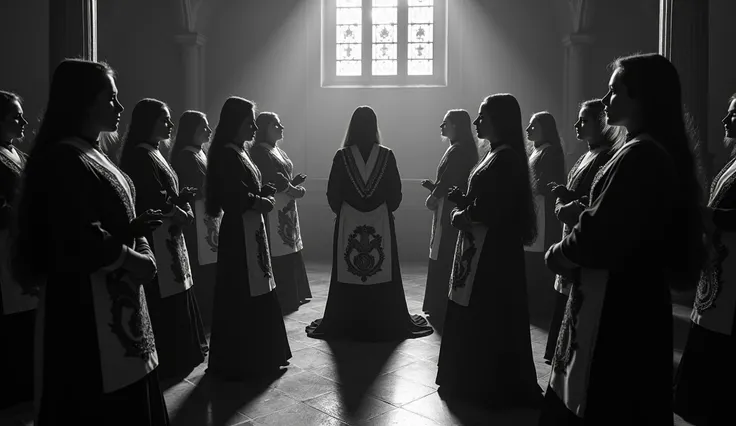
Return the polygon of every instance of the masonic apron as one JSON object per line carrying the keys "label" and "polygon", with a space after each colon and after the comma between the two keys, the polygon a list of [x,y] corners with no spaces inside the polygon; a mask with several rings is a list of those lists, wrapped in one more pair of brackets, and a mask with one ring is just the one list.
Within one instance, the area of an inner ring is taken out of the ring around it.
{"label": "masonic apron", "polygon": [[[217,262],[217,251],[219,239],[219,217],[212,217],[206,214],[205,203],[204,197],[200,197],[193,202],[192,208],[194,212],[197,243],[197,257],[199,265],[209,265]],[[191,152],[198,157],[203,163],[207,163],[206,155],[200,149],[196,149],[190,146],[188,146],[183,149]]]}
{"label": "masonic apron", "polygon": [[[544,253],[544,246],[546,234],[545,233],[545,221],[546,217],[545,204],[545,196],[536,193],[534,200],[537,217],[537,239],[530,245],[524,247],[524,250],[528,252]],[[529,164],[533,164],[536,159],[551,145],[545,144],[538,148],[534,148],[529,158]]]}

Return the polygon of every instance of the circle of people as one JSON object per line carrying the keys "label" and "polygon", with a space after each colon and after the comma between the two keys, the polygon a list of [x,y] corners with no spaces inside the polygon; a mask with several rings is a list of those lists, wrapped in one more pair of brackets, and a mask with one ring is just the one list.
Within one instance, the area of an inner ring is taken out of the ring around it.
{"label": "circle of people", "polygon": [[[616,59],[605,98],[582,102],[574,130],[587,149],[564,176],[564,156],[554,117],[547,112],[535,113],[524,131],[520,105],[511,94],[494,94],[483,99],[474,122],[466,110],[448,110],[439,129],[449,145],[437,168],[436,179],[422,181],[433,216],[423,311],[442,334],[436,382],[442,399],[470,400],[489,407],[541,406],[540,425],[673,424],[672,411],[697,424],[717,424],[736,397],[729,360],[735,355],[736,289],[734,262],[728,260],[735,247],[736,167],[733,157],[713,179],[706,205],[683,111],[679,75],[669,60],[655,53]],[[34,399],[38,426],[67,421],[111,425],[167,425],[169,420],[159,381],[184,377],[209,356],[207,373],[222,380],[244,381],[278,376],[292,356],[283,317],[312,297],[303,258],[297,201],[305,195],[306,175],[300,174],[279,144],[286,129],[276,113],[256,113],[256,103],[240,97],[227,98],[214,133],[203,112],[184,111],[168,159],[160,152],[175,128],[168,105],[153,98],[136,103],[117,161],[113,161],[100,141],[117,130],[122,112],[114,71],[105,63],[68,59],[55,68],[41,125],[28,155],[12,144],[26,135],[21,97],[0,91],[0,275],[2,311],[0,330],[9,350],[0,351],[0,364],[9,367],[0,390],[2,407]],[[402,202],[401,180],[394,153],[382,143],[376,113],[363,105],[354,111],[341,148],[334,154],[326,196],[335,217],[331,278],[324,314],[304,330],[311,338],[375,341],[421,338],[434,332],[426,318],[409,314],[403,289],[393,214]],[[552,369],[546,393],[538,386],[529,330],[530,290],[539,288],[555,306],[544,358]],[[673,387],[671,292],[697,289],[689,338]],[[193,286],[198,281],[214,283],[211,336],[208,343]],[[723,122],[729,149],[736,134],[736,95]],[[472,128],[489,149],[479,150]]]}

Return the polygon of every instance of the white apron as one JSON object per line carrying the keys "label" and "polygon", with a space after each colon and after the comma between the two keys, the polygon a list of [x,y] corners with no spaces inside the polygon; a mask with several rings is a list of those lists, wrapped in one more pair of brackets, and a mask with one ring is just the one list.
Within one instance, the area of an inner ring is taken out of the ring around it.
{"label": "white apron", "polygon": [[[22,289],[12,276],[10,267],[11,257],[11,246],[10,229],[0,230],[0,292],[2,295],[2,313],[6,315],[28,311],[36,308],[38,302],[38,298],[24,293]],[[0,161],[19,175],[22,173],[22,165],[19,154],[15,150],[11,151],[4,148],[0,148]],[[0,197],[0,207],[2,207],[7,201]]]}
{"label": "white apron", "polygon": [[269,214],[269,228],[271,256],[276,257],[283,256],[296,253],[303,249],[303,244],[300,233],[299,221],[297,205],[295,199],[289,196],[285,192],[281,192],[274,195],[275,201],[274,209]]}
{"label": "white apron", "polygon": [[[110,393],[135,383],[155,369],[158,364],[158,358],[144,290],[142,285],[130,283],[123,269],[110,271],[103,268],[90,275],[94,312],[95,316],[103,386],[103,393]],[[105,175],[116,188],[121,188],[125,194],[131,221],[134,214],[134,202],[131,189],[125,176],[101,153],[80,140],[70,139],[63,142],[76,148],[85,154],[99,172]],[[43,298],[39,304],[39,320],[44,318],[45,292],[41,292]]]}
{"label": "white apron", "polygon": [[450,287],[448,296],[450,300],[462,306],[468,307],[470,300],[478,266],[488,229],[484,224],[474,223],[471,227],[470,231],[460,231],[458,235],[450,281]]}
{"label": "white apron", "polygon": [[[545,235],[545,220],[546,216],[545,205],[545,197],[542,195],[535,195],[534,200],[537,216],[537,239],[529,246],[525,246],[523,250],[530,252],[543,253],[544,251]],[[535,148],[530,156],[529,161],[530,164],[549,147],[549,144],[545,144],[538,148]]]}
{"label": "white apron", "polygon": [[[251,298],[266,294],[274,290],[276,286],[273,276],[269,246],[263,215],[259,212],[251,209],[242,214],[246,252],[246,258]],[[254,176],[259,186],[261,182],[261,175],[257,168],[245,151],[233,144],[226,145],[235,151]]]}
{"label": "white apron", "polygon": [[195,222],[197,237],[198,261],[200,265],[205,265],[212,264],[217,262],[217,253],[219,241],[219,233],[220,217],[212,217],[206,213],[205,203],[205,199],[199,199],[194,201],[194,207]]}
{"label": "white apron", "polygon": [[445,215],[449,215],[450,213],[444,211],[445,201],[445,197],[439,199],[437,209],[433,213],[433,219],[430,242],[430,251],[429,258],[436,261],[438,258],[442,235],[443,226],[442,223],[442,219]]}
{"label": "white apron", "polygon": [[370,212],[361,212],[343,202],[339,219],[336,254],[338,281],[342,283],[368,285],[390,282],[393,278],[392,273],[392,258],[390,221],[388,209],[385,203]]}
{"label": "white apron", "polygon": [[585,412],[591,367],[591,363],[595,349],[604,299],[609,276],[608,271],[587,269],[580,269],[580,282],[574,284],[567,302],[566,311],[558,338],[557,347],[553,361],[550,382],[550,386],[567,408],[577,416],[582,418]]}
{"label": "white apron", "polygon": [[[174,208],[170,213],[162,218],[163,224],[153,231],[151,244],[153,244],[157,267],[158,285],[161,298],[169,297],[183,292],[190,289],[193,285],[193,281],[187,248],[182,228],[173,222]],[[137,146],[151,152],[159,166],[173,178],[175,192],[179,191],[176,174],[163,157],[158,149],[144,143]]]}

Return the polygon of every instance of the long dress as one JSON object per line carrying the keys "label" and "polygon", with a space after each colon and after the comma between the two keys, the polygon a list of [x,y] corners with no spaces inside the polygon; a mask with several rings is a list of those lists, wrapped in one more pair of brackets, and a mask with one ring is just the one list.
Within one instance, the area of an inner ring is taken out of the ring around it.
{"label": "long dress", "polygon": [[562,224],[554,215],[556,197],[547,186],[551,182],[564,183],[564,156],[562,148],[545,143],[533,149],[529,157],[529,168],[533,175],[535,184],[535,202],[537,211],[538,235],[537,240],[530,246],[525,247],[525,263],[529,295],[529,309],[533,318],[543,318],[547,320],[552,316],[556,295],[554,289],[555,275],[544,266],[544,255],[550,246],[559,241],[562,234]]}
{"label": "long dress", "polygon": [[213,295],[215,282],[219,225],[217,219],[206,215],[204,204],[204,184],[207,168],[207,158],[201,147],[187,146],[179,152],[172,160],[172,166],[178,177],[181,188],[192,187],[198,190],[197,194],[192,206],[195,222],[194,226],[188,226],[183,229],[189,256],[190,265],[194,281],[197,285],[193,287],[204,325],[211,325]]}
{"label": "long dress", "polygon": [[243,380],[254,377],[276,373],[292,356],[275,287],[270,259],[268,241],[262,216],[252,205],[261,192],[261,175],[243,146],[230,143],[223,149],[221,170],[217,170],[214,176],[224,212],[221,221],[210,350],[207,373],[228,380]]}
{"label": "long dress", "polygon": [[458,231],[450,223],[450,215],[456,204],[446,198],[448,188],[455,186],[464,188],[467,183],[470,171],[478,161],[478,151],[475,144],[455,142],[448,148],[439,163],[434,188],[430,194],[440,201],[437,208],[433,213],[427,278],[423,306],[423,311],[429,314],[430,319],[435,326],[443,325],[447,304],[447,296],[455,246]]}
{"label": "long dress", "polygon": [[[580,156],[569,172],[566,187],[572,194],[569,200],[564,201],[557,199],[555,209],[555,215],[563,225],[563,238],[569,234],[578,220],[580,207],[575,205],[574,202],[585,196],[589,196],[591,185],[594,178],[599,169],[611,158],[610,147],[606,146],[599,146]],[[554,282],[555,296],[555,303],[553,315],[550,324],[544,359],[551,361],[556,348],[559,331],[563,318],[571,284],[569,279],[561,275],[557,275]]]}
{"label": "long dress", "polygon": [[306,328],[307,335],[313,338],[370,341],[387,341],[428,336],[434,331],[421,316],[409,314],[404,292],[397,247],[393,213],[399,206],[402,198],[400,177],[393,151],[384,146],[374,143],[366,160],[356,145],[342,148],[335,153],[329,178],[327,196],[330,207],[336,215],[333,239],[333,252],[330,287],[324,317],[315,321]]}
{"label": "long dress", "polygon": [[175,203],[179,193],[178,177],[155,146],[147,143],[139,143],[120,167],[129,175],[138,189],[136,210],[139,215],[150,209],[160,210],[166,214],[163,225],[147,236],[156,257],[158,272],[151,285],[145,288],[160,360],[159,375],[161,379],[182,378],[204,361],[208,348],[206,337],[195,294],[192,290],[193,282],[188,256],[188,252],[181,225],[174,222],[171,217],[176,209],[182,210],[190,221],[187,226],[192,226],[193,216],[189,203]]}
{"label": "long dress", "polygon": [[672,327],[671,298],[667,277],[682,243],[672,230],[680,226],[673,223],[676,211],[674,182],[676,172],[673,160],[661,144],[644,133],[630,139],[599,171],[592,184],[591,195],[592,205],[581,214],[578,223],[567,237],[551,249],[551,260],[558,256],[577,266],[559,336],[540,425],[576,425],[627,424],[672,425]]}
{"label": "long dress", "polygon": [[29,219],[35,225],[33,246],[37,256],[32,262],[45,273],[46,283],[42,288],[38,309],[36,337],[36,351],[39,357],[35,372],[40,378],[36,391],[39,426],[73,424],[166,426],[169,418],[157,376],[158,357],[143,285],[133,283],[121,267],[128,249],[151,256],[147,239],[131,235],[129,225],[134,216],[135,189],[131,180],[123,173],[92,143],[76,137],[59,142],[40,155],[38,167],[44,174],[37,183],[45,185],[48,191],[32,194]]}
{"label": "long dress", "polygon": [[33,341],[37,301],[37,297],[25,293],[13,278],[10,270],[10,234],[13,227],[12,207],[16,202],[22,172],[28,156],[11,145],[7,146],[0,145],[0,340],[12,350],[0,350],[0,365],[10,367],[5,370],[0,387],[0,409],[33,399]]}
{"label": "long dress", "polygon": [[537,381],[532,352],[527,302],[522,235],[522,222],[524,201],[521,197],[523,186],[530,184],[522,162],[527,160],[513,151],[509,146],[496,143],[470,174],[466,195],[467,205],[461,212],[472,224],[470,229],[459,232],[450,284],[448,305],[439,357],[436,383],[443,398],[456,398],[474,401],[487,407],[534,406],[540,402],[542,393]]}
{"label": "long dress", "polygon": [[736,267],[733,256],[736,244],[736,158],[732,158],[712,181],[709,207],[714,210],[713,215],[714,234],[711,239],[711,256],[709,266],[702,272],[691,317],[692,325],[676,377],[674,411],[689,422],[698,425],[714,425],[732,417],[733,405],[736,401],[736,374],[730,365],[736,357]]}
{"label": "long dress", "polygon": [[[305,265],[302,255],[303,246],[299,224],[299,218],[296,200],[304,196],[303,187],[294,188],[291,184],[285,185],[276,185],[275,204],[274,210],[265,216],[268,231],[274,277],[277,292],[283,313],[288,313],[298,310],[301,303],[312,297]],[[277,173],[281,173],[291,182],[293,178],[293,163],[281,148],[265,143],[256,143],[250,150],[253,161],[260,170],[264,182],[276,184],[277,180]]]}

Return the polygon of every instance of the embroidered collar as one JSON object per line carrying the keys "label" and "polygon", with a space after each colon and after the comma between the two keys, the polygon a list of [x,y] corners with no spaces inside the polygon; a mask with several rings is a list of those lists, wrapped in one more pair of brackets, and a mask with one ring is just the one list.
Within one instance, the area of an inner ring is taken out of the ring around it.
{"label": "embroidered collar", "polygon": [[141,143],[137,145],[137,148],[141,148],[146,150],[152,153],[155,160],[158,163],[159,167],[163,169],[169,181],[172,186],[173,191],[178,193],[179,189],[178,184],[178,177],[176,173],[163,156],[158,148],[158,144],[155,146],[148,143]]}
{"label": "embroidered collar", "polygon": [[381,148],[377,143],[372,148],[371,153],[367,162],[364,161],[359,150],[355,145],[341,149],[342,157],[349,177],[359,195],[363,198],[367,198],[373,195],[384,174],[387,163],[389,150]]}

